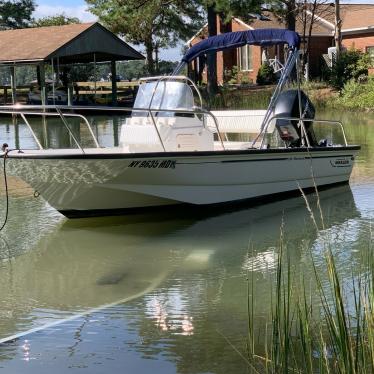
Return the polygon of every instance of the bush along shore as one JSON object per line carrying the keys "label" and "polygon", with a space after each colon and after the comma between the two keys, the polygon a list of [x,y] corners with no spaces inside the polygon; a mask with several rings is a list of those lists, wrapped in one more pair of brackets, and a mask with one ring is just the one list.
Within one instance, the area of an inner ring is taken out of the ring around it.
{"label": "bush along shore", "polygon": [[[334,62],[332,68],[328,69],[326,68],[323,74],[325,81],[310,81],[302,83],[302,88],[310,97],[316,107],[354,111],[374,111],[374,75],[369,75],[369,70],[373,63],[368,55],[356,50],[352,49],[342,53],[339,59]],[[264,65],[259,72],[257,79],[258,85],[249,82],[245,82],[240,78],[240,74],[236,70],[230,75],[226,73],[230,78],[227,83],[221,87],[219,94],[214,97],[207,100],[208,107],[212,109],[265,109],[269,103],[271,95],[274,89],[275,75],[270,71],[268,66]]]}

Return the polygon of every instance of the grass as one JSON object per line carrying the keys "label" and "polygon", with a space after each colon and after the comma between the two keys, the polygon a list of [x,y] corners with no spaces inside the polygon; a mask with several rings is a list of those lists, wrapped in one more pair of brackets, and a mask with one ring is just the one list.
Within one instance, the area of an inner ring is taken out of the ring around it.
{"label": "grass", "polygon": [[221,87],[220,93],[213,97],[208,97],[208,96],[203,89],[204,105],[211,110],[221,110],[228,109],[232,110],[239,109],[265,109],[268,107],[272,93],[274,89],[273,87],[263,88],[244,88],[242,89],[225,87]]}
{"label": "grass", "polygon": [[[206,93],[204,94],[205,100],[204,101],[205,106],[213,110],[234,109],[265,109],[268,107],[274,88],[273,86],[264,86],[236,88],[226,87],[225,86],[220,88],[220,93],[210,99]],[[328,87],[326,83],[320,82],[304,82],[302,88],[310,97],[315,106],[319,108],[330,107],[336,104],[335,96],[337,95]],[[296,89],[296,86],[291,86],[290,89]]]}
{"label": "grass", "polygon": [[[326,272],[326,280],[322,278],[312,254],[313,280],[299,278],[290,266],[291,262],[287,255],[282,225],[280,232],[277,266],[275,277],[275,286],[272,292],[272,302],[269,322],[264,331],[255,332],[254,319],[254,282],[248,278],[248,297],[247,302],[248,324],[248,333],[246,341],[246,360],[250,373],[328,373],[357,374],[374,372],[374,259],[370,244],[364,255],[368,268],[359,270],[357,275],[351,275],[351,281],[343,285],[338,272],[329,240],[324,242],[324,264]],[[319,301],[317,307],[307,286],[311,282],[315,285],[315,296]],[[264,336],[265,343],[256,345],[258,335]],[[313,222],[323,224],[322,212],[319,220],[313,216]],[[313,215],[307,199],[304,195],[309,212]]]}

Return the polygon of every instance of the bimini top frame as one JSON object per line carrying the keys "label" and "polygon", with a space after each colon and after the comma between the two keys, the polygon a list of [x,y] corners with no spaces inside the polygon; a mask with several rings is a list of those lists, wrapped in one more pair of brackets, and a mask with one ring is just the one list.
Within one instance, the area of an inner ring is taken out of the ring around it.
{"label": "bimini top frame", "polygon": [[[300,35],[294,31],[282,29],[262,29],[258,30],[251,30],[227,33],[208,38],[196,44],[188,50],[175,70],[172,75],[177,75],[186,64],[199,57],[205,58],[207,54],[248,45],[255,45],[263,47],[275,45],[288,45],[289,49],[289,54],[277,86],[272,96],[266,113],[262,122],[261,131],[253,142],[253,146],[261,136],[267,131],[277,100],[299,59]],[[299,91],[298,99],[299,103],[300,120],[303,116],[301,102],[299,69],[296,68]],[[306,144],[309,148],[310,144],[304,124],[301,120],[299,122],[303,135],[302,139],[306,141]]]}
{"label": "bimini top frame", "polygon": [[177,75],[185,65],[198,57],[205,56],[207,54],[240,47],[247,45],[256,45],[264,47],[275,45],[282,45],[287,44],[291,50],[298,50],[300,45],[300,38],[299,34],[293,31],[282,29],[262,29],[258,30],[251,30],[225,33],[205,39],[191,47],[185,54],[177,67],[173,73],[173,75]]}

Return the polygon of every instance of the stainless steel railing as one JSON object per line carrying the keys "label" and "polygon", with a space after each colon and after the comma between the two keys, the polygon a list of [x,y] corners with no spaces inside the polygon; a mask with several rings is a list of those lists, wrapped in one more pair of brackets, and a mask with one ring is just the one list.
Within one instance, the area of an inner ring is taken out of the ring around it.
{"label": "stainless steel railing", "polygon": [[[125,113],[130,114],[135,112],[148,113],[154,127],[159,134],[156,121],[154,114],[159,112],[201,115],[203,118],[203,125],[207,127],[206,115],[212,118],[217,135],[223,150],[225,150],[224,142],[220,131],[218,118],[212,112],[199,108],[193,110],[183,109],[162,109],[140,108],[112,107],[108,107],[92,106],[88,107],[84,106],[51,106],[29,105],[16,105],[14,106],[4,106],[0,107],[0,114],[18,115],[22,118],[32,135],[39,149],[43,148],[31,126],[26,116],[56,117],[60,117],[64,126],[71,136],[78,148],[84,153],[84,149],[73,133],[67,121],[69,117],[81,119],[85,123],[94,142],[97,148],[101,147],[87,118],[83,115],[65,111],[79,111],[79,110],[100,112],[101,111],[117,113]],[[311,119],[292,117],[285,117],[273,116],[267,121],[266,125],[258,135],[256,139],[262,136],[260,148],[264,147],[265,135],[267,134],[270,124],[277,119],[302,122],[310,122],[334,125],[339,126],[342,132],[344,143],[347,147],[348,144],[343,124],[339,121]],[[159,139],[161,146],[165,149],[161,136],[159,135]]]}
{"label": "stainless steel railing", "polygon": [[[106,107],[92,106],[88,107],[84,106],[51,106],[29,105],[17,105],[13,106],[4,106],[0,107],[0,114],[19,115],[23,120],[27,126],[40,150],[43,148],[25,115],[57,117],[60,117],[65,127],[80,150],[84,153],[84,149],[72,132],[67,122],[65,117],[74,117],[82,119],[87,126],[97,148],[101,147],[100,146],[89,122],[86,117],[80,114],[63,112],[64,110],[75,111],[83,110],[114,112],[131,113],[135,112],[142,113],[146,112],[151,119],[153,125],[157,133],[162,148],[166,151],[164,144],[158,129],[154,114],[158,112],[188,114],[199,115],[212,117],[218,136],[220,142],[223,150],[225,149],[223,140],[219,130],[218,122],[215,116],[209,111],[199,108],[193,110],[183,109],[158,109],[146,108]],[[202,125],[206,126],[204,120]],[[50,110],[55,112],[48,111]]]}
{"label": "stainless steel railing", "polygon": [[[311,119],[292,117],[286,117],[274,116],[269,119],[269,120],[264,128],[262,132],[263,137],[262,139],[261,146],[262,148],[265,138],[265,136],[269,127],[272,122],[272,121],[279,120],[296,121],[300,123],[309,122],[317,123],[334,125],[339,126],[342,132],[343,137],[345,146],[348,146],[347,140],[345,132],[344,127],[341,121],[327,120]],[[305,131],[304,135],[307,139],[307,144],[310,144],[309,141],[307,133]],[[260,133],[259,136],[261,135]]]}
{"label": "stainless steel railing", "polygon": [[[20,116],[28,128],[39,149],[43,149],[43,147],[39,141],[28,120],[25,116],[35,116],[35,115],[43,117],[60,117],[63,123],[69,134],[72,138],[80,150],[84,153],[84,150],[80,143],[71,130],[65,117],[73,117],[82,119],[87,126],[90,133],[94,141],[96,147],[100,147],[97,139],[86,117],[82,115],[74,113],[62,113],[60,109],[56,107],[52,107],[57,111],[55,112],[49,112],[45,111],[39,112],[31,110],[24,110],[19,106],[1,107],[0,114],[9,114],[13,116]],[[28,106],[24,106],[25,108],[30,109],[37,109],[35,108],[29,108]],[[40,107],[45,110],[47,107]]]}

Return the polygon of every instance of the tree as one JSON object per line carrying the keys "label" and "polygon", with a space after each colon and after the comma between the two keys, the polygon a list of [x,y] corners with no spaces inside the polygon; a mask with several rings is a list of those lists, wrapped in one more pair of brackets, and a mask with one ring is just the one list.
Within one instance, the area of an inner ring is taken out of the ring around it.
{"label": "tree", "polygon": [[[203,0],[202,3],[207,9],[208,28],[208,35],[209,37],[217,35],[217,16],[219,16],[222,22],[226,23],[230,22],[233,16],[239,16],[246,20],[251,12],[260,12],[261,8],[262,0]],[[207,85],[209,95],[213,95],[218,91],[217,78],[216,53],[212,53],[207,56]]]}
{"label": "tree", "polygon": [[34,0],[0,0],[0,30],[12,29],[23,28],[29,27],[31,23],[32,19],[32,14],[35,9],[35,4]]}
{"label": "tree", "polygon": [[342,21],[340,17],[340,2],[339,0],[335,0],[335,35],[334,37],[337,50],[336,51],[337,57],[339,57],[342,48],[342,44],[341,27]]}
{"label": "tree", "polygon": [[156,57],[156,64],[155,63],[154,52],[162,48],[175,46],[179,38],[184,40],[192,36],[195,31],[201,26],[203,21],[198,1],[170,0],[86,0],[90,11],[94,14],[113,32],[121,35],[129,42],[138,45],[144,45],[146,52],[148,73],[152,74],[156,72],[155,66],[158,63],[158,52]]}
{"label": "tree", "polygon": [[261,13],[262,5],[266,2],[263,0],[215,0],[215,9],[219,14],[224,23],[230,22],[233,17],[239,17],[245,21],[253,20],[253,13]]}
{"label": "tree", "polygon": [[81,23],[79,19],[75,17],[69,17],[64,13],[60,13],[62,14],[57,14],[52,16],[48,16],[41,18],[38,19],[33,22],[33,26],[36,27],[57,26],[59,26],[71,24],[76,24]]}
{"label": "tree", "polygon": [[287,29],[295,31],[296,27],[296,19],[298,12],[300,9],[298,5],[296,0],[270,0],[266,2],[270,11],[279,17],[285,24]]}
{"label": "tree", "polygon": [[302,39],[304,42],[304,52],[302,64],[303,71],[305,71],[307,61],[308,61],[310,52],[312,37],[312,32],[317,19],[323,18],[330,19],[333,14],[333,8],[331,5],[331,0],[304,0],[298,4],[297,16],[297,20],[301,22],[302,28]]}
{"label": "tree", "polygon": [[[217,63],[216,52],[210,53],[207,57],[207,88],[209,96],[213,96],[218,92],[217,75]],[[215,3],[208,5],[207,9],[208,19],[208,36],[211,37],[217,35],[217,15],[215,9]]]}

